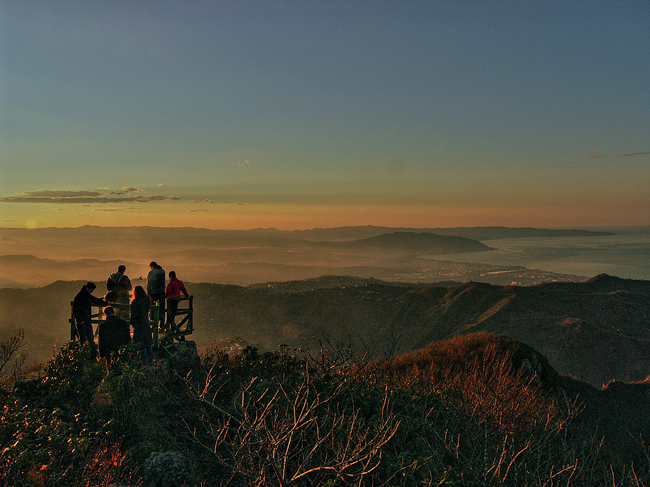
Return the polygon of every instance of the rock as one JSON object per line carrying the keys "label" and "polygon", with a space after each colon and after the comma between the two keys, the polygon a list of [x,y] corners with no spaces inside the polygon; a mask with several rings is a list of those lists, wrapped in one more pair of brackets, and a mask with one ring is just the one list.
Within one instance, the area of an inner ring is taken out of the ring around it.
{"label": "rock", "polygon": [[197,369],[200,365],[200,360],[195,341],[181,341],[179,342],[175,342],[174,350],[176,353],[170,357],[169,362],[171,368],[180,375],[183,376],[192,371]]}
{"label": "rock", "polygon": [[178,452],[169,451],[167,452],[153,452],[143,464],[143,475],[146,485],[150,485],[156,487],[174,487],[182,485],[188,478],[186,469],[184,456]]}
{"label": "rock", "polygon": [[532,354],[531,356],[523,359],[522,364],[526,372],[527,376],[531,379],[533,384],[538,385],[542,385],[541,377],[543,370],[543,366],[539,356],[536,354]]}

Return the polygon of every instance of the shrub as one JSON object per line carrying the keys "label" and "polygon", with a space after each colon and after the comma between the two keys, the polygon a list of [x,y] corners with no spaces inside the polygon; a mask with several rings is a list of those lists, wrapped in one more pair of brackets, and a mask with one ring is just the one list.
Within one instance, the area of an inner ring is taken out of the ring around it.
{"label": "shrub", "polygon": [[334,351],[323,350],[314,361],[304,352],[283,347],[278,351],[261,354],[252,347],[232,356],[214,349],[200,357],[200,363],[181,373],[160,362],[144,370],[128,347],[117,356],[109,368],[102,362],[90,362],[88,349],[72,343],[46,365],[46,376],[34,380],[27,392],[3,397],[0,415],[0,475],[6,485],[61,486],[94,485],[138,486],[147,458],[185,458],[182,485],[219,486],[292,486],[315,485],[414,486],[418,485],[509,486],[541,486],[644,485],[647,470],[607,455],[598,439],[581,423],[582,405],[574,398],[566,397],[550,381],[537,381],[538,376],[521,366],[521,351],[508,340],[482,335],[449,341],[414,354],[380,362],[353,362]]}
{"label": "shrub", "polygon": [[196,402],[202,406],[195,420],[188,424],[195,444],[218,465],[219,485],[232,482],[236,485],[319,485],[329,482],[348,482],[370,476],[380,464],[382,448],[394,435],[398,424],[391,413],[386,392],[365,397],[372,405],[365,408],[358,406],[359,399],[345,383],[328,376],[319,376],[305,359],[285,349],[281,352],[260,355],[250,348],[227,364],[222,356],[212,356],[210,368],[201,383],[192,384],[190,390]]}
{"label": "shrub", "polygon": [[140,415],[146,414],[146,404],[152,394],[152,387],[144,378],[142,371],[134,368],[126,355],[116,360],[114,366],[109,368],[102,362],[90,361],[90,350],[72,342],[47,364],[44,377],[34,380],[28,394],[6,398],[2,408],[0,444],[3,460],[0,472],[9,484],[20,485],[30,482],[34,485],[83,485],[92,478],[93,485],[107,485],[113,480],[132,477],[136,469],[121,448],[122,441],[131,444],[139,442],[138,423]]}

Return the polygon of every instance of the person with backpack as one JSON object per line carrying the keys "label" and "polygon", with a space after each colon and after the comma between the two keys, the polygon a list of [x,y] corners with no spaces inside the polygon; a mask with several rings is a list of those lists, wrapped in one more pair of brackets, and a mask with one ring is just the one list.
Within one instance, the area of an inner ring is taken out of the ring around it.
{"label": "person with backpack", "polygon": [[[111,274],[107,280],[106,285],[108,291],[105,296],[105,300],[115,303],[127,305],[130,303],[130,296],[132,289],[132,285],[130,279],[125,274],[126,266],[121,264],[118,268],[116,273]],[[118,309],[115,314],[121,318],[128,318],[129,313],[128,309]]]}

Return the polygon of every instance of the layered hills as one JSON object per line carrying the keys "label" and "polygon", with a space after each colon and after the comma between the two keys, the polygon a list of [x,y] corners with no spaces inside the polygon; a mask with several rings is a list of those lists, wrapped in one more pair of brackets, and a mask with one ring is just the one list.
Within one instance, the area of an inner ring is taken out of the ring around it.
{"label": "layered hills", "polygon": [[243,285],[271,281],[285,281],[315,278],[324,275],[343,275],[403,282],[429,283],[453,279],[460,282],[479,279],[498,284],[516,282],[524,284],[554,280],[584,280],[585,276],[574,276],[528,269],[522,266],[474,264],[464,262],[462,256],[469,252],[490,252],[489,240],[497,238],[586,237],[602,236],[603,232],[496,227],[444,229],[410,229],[367,226],[295,231],[281,231],[273,229],[234,231],[182,228],[124,227],[112,228],[88,226],[76,228],[47,228],[31,230],[0,227],[0,287],[37,287],[47,285],[56,280],[104,280],[120,264],[125,264],[131,280],[146,276],[149,262],[155,260],[166,270],[176,270],[181,278],[188,281]]}
{"label": "layered hills", "polygon": [[[388,283],[376,280],[340,276],[244,287],[235,285],[185,283],[194,298],[195,320],[194,340],[203,348],[224,342],[255,346],[263,350],[274,350],[281,344],[314,348],[325,342],[376,357],[399,354],[424,347],[430,343],[459,335],[480,331],[508,336],[534,348],[544,355],[559,373],[572,376],[598,387],[611,380],[641,381],[650,374],[650,281],[630,280],[601,275],[583,283],[551,283],[530,287],[493,285],[475,282],[441,284],[433,286]],[[84,282],[58,281],[46,287],[31,289],[4,289],[0,296],[0,330],[4,337],[23,327],[26,331],[30,356],[38,361],[51,357],[54,343],[60,346],[70,338],[70,301]],[[96,295],[105,292],[100,283]]]}
{"label": "layered hills", "polygon": [[[71,472],[66,448],[89,436],[100,438],[78,472],[84,483],[90,466],[98,464],[94,448],[106,451],[106,428],[96,431],[87,425],[110,425],[119,445],[130,445],[129,452],[109,458],[135,459],[133,465],[145,465],[154,430],[166,449],[187,452],[194,472],[204,479],[215,475],[200,467],[215,464],[214,457],[186,432],[215,432],[204,420],[216,411],[231,411],[232,400],[241,390],[268,398],[269,385],[286,393],[294,387],[287,383],[308,370],[295,358],[303,355],[280,345],[303,348],[326,380],[319,382],[315,401],[320,404],[324,386],[332,385],[340,402],[325,401],[354,422],[342,435],[341,452],[350,450],[350,431],[359,431],[361,418],[385,418],[387,396],[402,421],[393,440],[379,452],[390,483],[396,472],[409,472],[400,485],[412,485],[436,474],[445,482],[484,483],[487,475],[515,484],[561,482],[587,486],[615,477],[618,485],[649,478],[645,438],[649,435],[650,353],[650,281],[623,279],[603,274],[587,280],[558,275],[558,281],[532,286],[502,285],[518,270],[465,265],[419,258],[449,252],[489,252],[489,239],[507,235],[512,229],[464,229],[464,234],[360,227],[285,233],[267,229],[217,236],[209,231],[182,229],[102,229],[94,227],[20,234],[0,231],[0,341],[25,330],[27,362],[44,362],[56,354],[51,376],[21,383],[4,414],[20,427],[4,440],[12,460],[1,468],[18,473],[42,485],[52,472]],[[96,295],[104,295],[106,275],[121,263],[126,265],[134,285],[145,285],[148,260],[161,260],[168,271],[177,267],[193,298],[195,331],[191,339],[215,366],[196,375],[207,378],[204,392],[217,383],[210,405],[193,392],[181,392],[180,385],[193,387],[170,371],[184,361],[176,360],[142,374],[126,362],[112,370],[99,363],[77,367],[84,354],[56,353],[70,338],[70,301],[88,279],[97,281]],[[308,427],[331,432],[330,415],[317,415]],[[270,423],[295,425],[294,409],[286,408]],[[513,229],[520,236],[554,236],[536,229]],[[341,388],[332,382],[333,364],[342,365]],[[44,427],[57,442],[38,442]],[[448,459],[434,464],[432,453],[448,452]],[[237,357],[223,353],[250,345]],[[138,404],[130,413],[125,415],[123,404]],[[121,394],[121,403],[110,403],[111,394]],[[192,428],[176,428],[199,418]],[[417,470],[413,459],[426,457]],[[43,452],[42,466],[33,462]]]}

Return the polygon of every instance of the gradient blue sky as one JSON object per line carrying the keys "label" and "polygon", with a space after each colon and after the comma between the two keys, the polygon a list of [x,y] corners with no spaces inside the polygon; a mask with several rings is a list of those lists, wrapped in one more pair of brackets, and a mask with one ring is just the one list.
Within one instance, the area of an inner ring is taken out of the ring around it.
{"label": "gradient blue sky", "polygon": [[198,1],[61,1],[0,0],[0,227],[26,227],[101,225],[297,229],[367,224],[410,227],[505,226],[572,227],[650,224],[650,1],[638,1]]}

